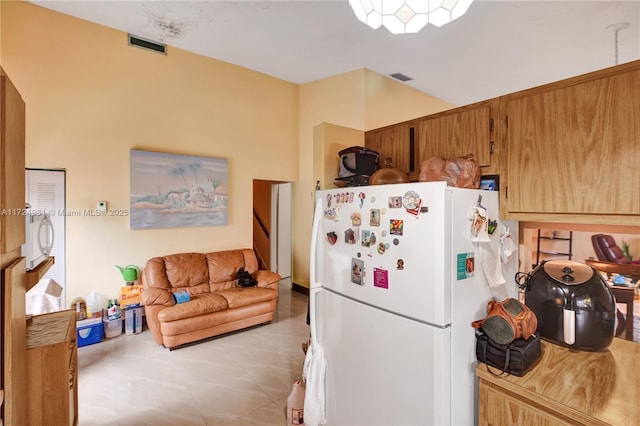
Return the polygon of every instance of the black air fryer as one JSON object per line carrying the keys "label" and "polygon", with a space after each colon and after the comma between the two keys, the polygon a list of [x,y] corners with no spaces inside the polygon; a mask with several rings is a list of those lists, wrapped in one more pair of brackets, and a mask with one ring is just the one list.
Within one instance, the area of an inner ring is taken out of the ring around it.
{"label": "black air fryer", "polygon": [[615,299],[610,289],[597,271],[589,265],[569,260],[542,261],[528,276],[525,290],[526,304],[537,316],[538,324],[537,330],[542,338],[560,345],[580,350],[598,350],[608,347],[613,340],[615,329]]}

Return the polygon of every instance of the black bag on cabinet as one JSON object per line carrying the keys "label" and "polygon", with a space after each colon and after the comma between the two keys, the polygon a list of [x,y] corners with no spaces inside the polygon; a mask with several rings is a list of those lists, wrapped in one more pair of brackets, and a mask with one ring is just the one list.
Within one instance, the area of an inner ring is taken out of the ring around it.
{"label": "black bag on cabinet", "polygon": [[[507,375],[522,376],[526,371],[541,355],[541,342],[539,334],[534,334],[527,340],[520,338],[514,340],[510,343],[505,345],[496,343],[492,340],[481,330],[476,330],[476,356],[478,361],[485,363],[489,372],[497,376]],[[489,366],[499,369],[497,373],[491,370]]]}

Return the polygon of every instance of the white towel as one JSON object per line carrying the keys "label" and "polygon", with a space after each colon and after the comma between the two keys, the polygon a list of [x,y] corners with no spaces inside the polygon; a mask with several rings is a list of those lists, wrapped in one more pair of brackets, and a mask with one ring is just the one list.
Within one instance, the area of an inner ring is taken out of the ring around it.
{"label": "white towel", "polygon": [[325,378],[326,362],[322,347],[316,342],[312,342],[307,350],[303,371],[303,376],[306,382],[304,406],[304,420],[306,426],[317,426],[326,424],[325,409]]}

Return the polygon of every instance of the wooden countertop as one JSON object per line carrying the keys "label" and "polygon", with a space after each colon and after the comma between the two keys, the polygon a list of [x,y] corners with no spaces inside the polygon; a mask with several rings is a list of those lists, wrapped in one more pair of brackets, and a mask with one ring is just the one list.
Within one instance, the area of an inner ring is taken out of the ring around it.
{"label": "wooden countertop", "polygon": [[547,408],[563,414],[576,421],[589,424],[598,423],[616,425],[640,425],[640,344],[614,337],[613,343],[605,350],[598,352],[577,351],[544,341],[542,343],[542,355],[526,374],[522,377],[509,376],[498,378],[487,372],[485,364],[479,363],[476,369],[478,377],[506,390],[541,403]]}

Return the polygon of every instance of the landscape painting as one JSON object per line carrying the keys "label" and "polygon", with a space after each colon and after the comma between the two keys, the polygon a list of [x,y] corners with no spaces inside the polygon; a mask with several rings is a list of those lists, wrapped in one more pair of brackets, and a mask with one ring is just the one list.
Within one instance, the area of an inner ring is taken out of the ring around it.
{"label": "landscape painting", "polygon": [[130,229],[141,229],[214,226],[226,225],[228,220],[228,163],[226,159],[171,154],[137,150],[131,150],[130,191]]}

